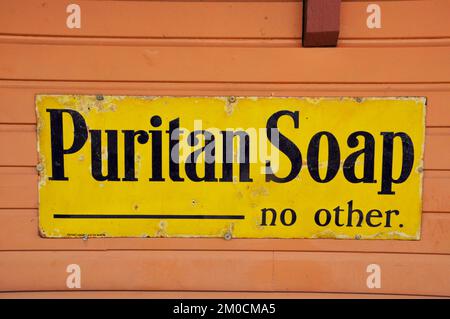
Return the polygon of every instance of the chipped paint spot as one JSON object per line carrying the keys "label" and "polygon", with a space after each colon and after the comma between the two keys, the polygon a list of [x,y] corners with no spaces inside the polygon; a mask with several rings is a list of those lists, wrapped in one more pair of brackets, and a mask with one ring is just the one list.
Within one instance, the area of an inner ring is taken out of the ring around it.
{"label": "chipped paint spot", "polygon": [[159,222],[158,226],[158,230],[156,232],[156,237],[168,237],[167,232],[168,222],[164,220],[163,220]]}
{"label": "chipped paint spot", "polygon": [[227,116],[231,116],[233,114],[235,105],[235,102],[230,102],[230,100],[228,99],[225,105],[225,111],[227,115]]}
{"label": "chipped paint spot", "polygon": [[252,187],[251,192],[251,196],[254,197],[263,196],[267,196],[269,195],[269,191],[267,187],[260,185],[258,186],[256,186]]}

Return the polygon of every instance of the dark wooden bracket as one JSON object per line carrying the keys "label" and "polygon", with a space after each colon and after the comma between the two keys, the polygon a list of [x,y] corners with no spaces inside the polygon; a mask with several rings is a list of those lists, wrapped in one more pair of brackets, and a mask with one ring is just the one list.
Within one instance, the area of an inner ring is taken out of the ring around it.
{"label": "dark wooden bracket", "polygon": [[336,47],[339,34],[340,24],[340,10],[341,0],[303,0],[303,26],[302,41],[303,47]]}

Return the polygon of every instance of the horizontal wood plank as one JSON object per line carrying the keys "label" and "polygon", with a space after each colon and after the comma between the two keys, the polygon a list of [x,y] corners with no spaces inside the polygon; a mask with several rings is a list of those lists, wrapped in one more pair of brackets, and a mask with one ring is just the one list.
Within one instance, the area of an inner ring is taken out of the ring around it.
{"label": "horizontal wood plank", "polygon": [[388,299],[435,299],[435,296],[388,294],[370,293],[372,294],[332,293],[286,292],[288,293],[278,292],[216,292],[197,292],[175,291],[81,291],[74,290],[70,291],[45,291],[41,292],[37,291],[29,292],[15,291],[17,292],[0,292],[0,299],[87,299],[85,298],[94,299]]}
{"label": "horizontal wood plank", "polygon": [[29,166],[36,165],[38,161],[37,144],[37,140],[36,125],[0,125],[0,149],[2,149],[2,156],[0,160],[0,163],[4,162],[6,166]]}
{"label": "horizontal wood plank", "polygon": [[147,47],[48,45],[24,44],[0,44],[2,55],[0,62],[0,79],[16,80],[79,81],[185,82],[214,82],[293,83],[419,83],[450,82],[450,47],[358,48],[254,48],[186,47]]}
{"label": "horizontal wood plank", "polygon": [[118,95],[138,95],[187,96],[225,96],[229,95],[244,96],[327,96],[331,97],[338,96],[422,96],[427,98],[427,106],[426,123],[427,127],[440,126],[450,126],[450,85],[440,84],[419,85],[415,84],[405,85],[388,85],[384,84],[370,85],[348,85],[326,84],[321,85],[301,84],[214,84],[200,83],[196,84],[160,83],[106,83],[72,82],[52,83],[44,82],[0,81],[0,124],[36,124],[35,94],[91,94]]}
{"label": "horizontal wood plank", "polygon": [[[38,208],[38,176],[35,167],[0,167],[0,208]],[[450,212],[450,171],[425,171],[424,175],[423,198],[423,210],[431,212]]]}
{"label": "horizontal wood plank", "polygon": [[316,251],[359,252],[441,254],[450,254],[450,214],[432,213],[424,213],[422,219],[422,232],[420,241],[362,240],[308,239],[234,239],[228,242],[222,239],[206,238],[156,238],[152,239],[142,238],[92,238],[87,240],[77,239],[53,239],[43,238],[38,235],[38,211],[33,209],[26,210],[20,209],[0,209],[0,224],[2,228],[0,235],[0,250],[4,251],[21,250],[151,250],[231,250],[235,251],[244,250],[277,251]]}
{"label": "horizontal wood plank", "polygon": [[24,168],[22,167],[8,167],[10,168],[0,167],[0,207],[5,208],[38,208],[38,177],[36,169],[31,167]]}
{"label": "horizontal wood plank", "polygon": [[[38,164],[36,125],[0,125],[0,145],[3,155],[0,159],[0,166],[33,166]],[[425,142],[424,167],[429,170],[450,169],[450,142],[450,128],[427,128]]]}
{"label": "horizontal wood plank", "polygon": [[382,284],[376,293],[393,294],[406,294],[450,296],[450,289],[448,273],[450,266],[450,255],[332,253],[296,252],[254,252],[222,251],[152,251],[52,252],[28,252],[0,252],[0,291],[40,291],[69,290],[66,285],[67,273],[67,265],[76,264],[81,267],[81,290],[149,290],[210,291],[251,291],[292,292],[367,293],[374,292],[366,286],[367,274],[366,270],[368,265],[375,263],[381,267],[382,275]]}
{"label": "horizontal wood plank", "polygon": [[[48,45],[74,45],[87,46],[91,45],[114,46],[125,46],[160,47],[164,46],[169,47],[234,47],[265,48],[299,48],[302,39],[256,39],[252,38],[238,39],[192,38],[116,38],[112,37],[108,38],[86,37],[68,37],[8,35],[0,35],[0,43]],[[368,48],[385,47],[448,47],[450,44],[450,37],[448,38],[428,38],[384,39],[341,39],[338,46],[341,48],[362,47]]]}
{"label": "horizontal wood plank", "polygon": [[425,169],[450,169],[450,128],[426,128],[425,135],[424,165]]}
{"label": "horizontal wood plank", "polygon": [[[24,1],[0,1],[0,34],[29,35],[45,35],[69,37],[113,37],[192,38],[266,38],[273,39],[300,38],[302,26],[302,1],[272,1],[268,2],[254,1],[209,2],[185,1],[172,2],[154,1],[95,1],[79,0],[75,2],[81,6],[81,29],[69,29],[66,25],[67,16],[66,7],[69,3],[56,0],[48,0],[44,2],[37,0],[26,0],[26,10],[24,10]],[[370,3],[366,1],[343,1],[341,7],[341,39],[417,38],[427,38],[450,37],[450,22],[446,14],[450,11],[450,3],[446,0],[417,0],[413,1],[377,1],[381,8],[382,29],[368,29],[365,22],[369,14],[365,11]]]}

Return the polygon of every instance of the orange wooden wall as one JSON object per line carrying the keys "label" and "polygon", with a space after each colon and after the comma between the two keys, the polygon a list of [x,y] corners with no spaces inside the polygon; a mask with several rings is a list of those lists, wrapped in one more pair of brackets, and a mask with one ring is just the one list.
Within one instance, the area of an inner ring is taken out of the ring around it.
{"label": "orange wooden wall", "polygon": [[[343,0],[341,12],[341,31],[338,48],[301,48],[301,1],[176,1],[0,0],[0,297],[90,297],[95,296],[118,297],[347,297],[450,296],[450,0],[415,0],[383,1]],[[301,240],[201,239],[45,239],[38,236],[38,215],[36,129],[34,97],[36,93],[142,95],[240,95],[263,96],[427,96],[427,107],[422,241]],[[382,288],[370,290],[366,285],[366,266],[373,263],[380,264],[382,272]],[[66,266],[73,263],[79,264],[82,270],[81,289],[70,290],[66,286]],[[66,7],[70,2],[81,5],[81,29],[67,29],[66,24]],[[368,29],[366,25],[368,3],[378,3],[382,10],[382,29]]]}

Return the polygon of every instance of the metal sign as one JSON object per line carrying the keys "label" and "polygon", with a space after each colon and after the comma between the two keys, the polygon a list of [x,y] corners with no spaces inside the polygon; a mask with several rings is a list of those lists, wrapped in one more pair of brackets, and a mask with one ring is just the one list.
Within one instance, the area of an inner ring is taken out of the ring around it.
{"label": "metal sign", "polygon": [[39,208],[40,234],[45,237],[199,237],[258,238],[420,239],[425,105],[425,98],[278,98],[256,97],[158,97],[39,95],[36,99],[38,120],[39,182]]}

